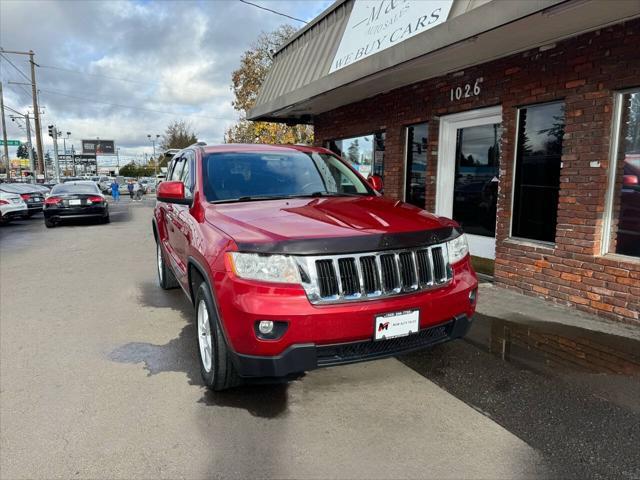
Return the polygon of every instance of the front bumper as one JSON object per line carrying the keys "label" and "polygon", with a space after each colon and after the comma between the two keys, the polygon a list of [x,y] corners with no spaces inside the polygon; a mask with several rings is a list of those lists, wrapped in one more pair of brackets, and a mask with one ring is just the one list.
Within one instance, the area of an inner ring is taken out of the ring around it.
{"label": "front bumper", "polygon": [[[214,282],[218,311],[227,343],[238,359],[238,370],[243,371],[241,364],[252,364],[255,358],[267,358],[266,363],[278,362],[281,357],[296,359],[306,349],[319,350],[321,356],[337,345],[354,344],[371,341],[374,337],[376,316],[410,310],[419,310],[419,327],[421,331],[451,322],[455,318],[471,318],[475,310],[475,302],[470,301],[470,293],[477,288],[478,282],[468,257],[453,266],[453,278],[451,282],[439,288],[374,300],[326,305],[314,305],[310,303],[303,288],[298,285],[268,284],[244,280],[228,272],[214,272]],[[276,339],[257,338],[256,323],[263,320],[286,323],[286,330],[282,336]],[[317,367],[318,358],[306,353],[299,360],[303,365],[298,371]],[[356,361],[369,358],[367,352],[364,359],[357,355]],[[344,364],[344,355],[338,354],[343,359],[338,362]]]}
{"label": "front bumper", "polygon": [[272,357],[245,355],[236,353],[232,353],[232,360],[239,375],[244,378],[285,377],[297,375],[317,368],[358,362],[384,358],[423,349],[458,338],[464,337],[470,328],[472,320],[463,313],[444,323],[420,330],[418,333],[404,337],[378,341],[370,340],[329,345],[301,344],[291,346],[280,355]]}

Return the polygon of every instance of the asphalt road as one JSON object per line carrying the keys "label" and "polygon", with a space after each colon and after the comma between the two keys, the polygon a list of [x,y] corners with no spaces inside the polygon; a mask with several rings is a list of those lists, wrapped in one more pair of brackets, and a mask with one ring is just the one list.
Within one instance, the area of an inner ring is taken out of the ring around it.
{"label": "asphalt road", "polygon": [[[561,476],[640,478],[638,463],[640,410],[631,390],[616,399],[597,392],[591,383],[568,383],[565,378],[506,362],[486,352],[481,342],[457,341],[424,354],[315,371],[288,385],[250,386],[214,395],[200,383],[192,308],[180,290],[165,292],[156,287],[154,242],[150,227],[152,200],[131,204],[127,198],[111,208],[111,225],[75,224],[46,230],[41,217],[0,227],[0,478],[438,478],[549,478]],[[598,444],[601,436],[616,437],[611,449]]]}

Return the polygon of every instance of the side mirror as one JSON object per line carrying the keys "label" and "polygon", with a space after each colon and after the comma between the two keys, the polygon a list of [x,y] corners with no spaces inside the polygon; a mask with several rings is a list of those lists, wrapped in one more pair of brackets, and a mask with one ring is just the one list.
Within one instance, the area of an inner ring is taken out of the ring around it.
{"label": "side mirror", "polygon": [[383,191],[383,181],[381,176],[376,174],[374,174],[369,176],[367,180],[373,189],[380,193],[384,192]]}
{"label": "side mirror", "polygon": [[624,175],[623,178],[623,186],[633,187],[637,187],[639,184],[639,180],[637,175]]}
{"label": "side mirror", "polygon": [[183,182],[179,181],[165,181],[158,186],[157,195],[157,200],[161,202],[188,205],[192,205],[192,199],[185,198],[185,191]]}

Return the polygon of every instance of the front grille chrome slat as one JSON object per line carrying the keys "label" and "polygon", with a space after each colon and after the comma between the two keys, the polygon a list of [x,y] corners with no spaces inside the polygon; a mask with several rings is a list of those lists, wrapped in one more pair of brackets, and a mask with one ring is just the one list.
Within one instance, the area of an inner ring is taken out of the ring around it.
{"label": "front grille chrome slat", "polygon": [[327,255],[298,259],[299,267],[305,272],[303,285],[311,304],[329,304],[345,302],[369,300],[437,288],[447,285],[453,279],[453,271],[448,262],[448,252],[445,243],[432,246],[398,250],[337,255]]}

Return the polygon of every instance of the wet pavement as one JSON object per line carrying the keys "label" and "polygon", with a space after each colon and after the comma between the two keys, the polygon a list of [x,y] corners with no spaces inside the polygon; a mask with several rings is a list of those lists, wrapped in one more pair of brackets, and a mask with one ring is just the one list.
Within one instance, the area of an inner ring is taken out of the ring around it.
{"label": "wet pavement", "polygon": [[640,343],[627,338],[549,322],[542,322],[524,318],[517,322],[477,314],[471,331],[464,341],[440,345],[430,351],[400,357],[402,362],[450,393],[498,423],[541,452],[549,462],[553,478],[640,478]]}
{"label": "wet pavement", "polygon": [[[478,315],[467,339],[437,346],[433,350],[380,361],[314,371],[289,384],[247,386],[215,395],[201,386],[192,308],[180,290],[163,291],[156,287],[153,240],[150,227],[151,199],[133,205],[126,200],[112,207],[111,225],[74,224],[46,230],[40,217],[0,228],[0,477],[5,478],[251,478],[640,478],[640,410],[639,343],[607,327],[598,332],[536,319],[525,311],[500,316]],[[481,299],[498,295],[487,289]]]}

